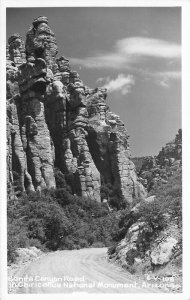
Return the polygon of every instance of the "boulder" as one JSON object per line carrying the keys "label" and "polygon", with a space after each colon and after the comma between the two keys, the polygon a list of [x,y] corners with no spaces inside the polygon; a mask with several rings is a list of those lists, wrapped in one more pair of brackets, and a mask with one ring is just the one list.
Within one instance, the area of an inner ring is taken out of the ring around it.
{"label": "boulder", "polygon": [[165,240],[159,244],[158,245],[151,253],[150,256],[152,265],[164,265],[168,263],[172,257],[174,253],[175,246],[176,246],[178,242],[175,238],[171,237],[167,237],[166,240]]}

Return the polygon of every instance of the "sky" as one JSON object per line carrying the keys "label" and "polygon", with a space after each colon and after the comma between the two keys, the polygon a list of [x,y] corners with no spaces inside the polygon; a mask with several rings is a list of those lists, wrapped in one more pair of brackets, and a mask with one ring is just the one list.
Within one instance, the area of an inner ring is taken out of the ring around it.
{"label": "sky", "polygon": [[34,8],[7,8],[7,37],[16,32],[20,33],[24,39],[27,31],[31,25],[34,18],[43,15],[48,17],[49,25],[55,34],[59,51],[58,56],[63,55],[69,59],[72,69],[78,71],[84,84],[92,88],[97,87],[104,87],[108,89],[107,103],[112,111],[120,116],[128,131],[132,157],[150,155],[156,155],[166,143],[173,139],[181,125],[181,9],[176,7],[84,7]]}

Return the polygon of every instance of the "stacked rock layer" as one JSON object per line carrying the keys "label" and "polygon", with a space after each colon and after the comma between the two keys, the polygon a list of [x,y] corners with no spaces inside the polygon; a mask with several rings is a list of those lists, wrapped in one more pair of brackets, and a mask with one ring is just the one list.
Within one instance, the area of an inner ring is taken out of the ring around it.
{"label": "stacked rock layer", "polygon": [[39,191],[44,188],[56,188],[54,170],[55,166],[59,168],[61,172],[69,177],[73,193],[85,197],[89,197],[97,201],[101,201],[100,189],[102,183],[111,183],[113,187],[119,191],[121,196],[126,202],[131,203],[135,197],[146,197],[146,191],[138,180],[134,164],[131,160],[127,132],[124,125],[119,116],[112,113],[106,103],[107,91],[101,88],[91,89],[85,86],[76,71],[72,70],[67,59],[63,56],[57,57],[58,51],[55,36],[48,24],[48,19],[41,16],[34,20],[33,25],[26,34],[26,46],[19,34],[15,34],[9,38],[7,52],[7,173],[9,186],[13,188],[14,176],[18,177],[21,190],[26,192],[33,191]]}

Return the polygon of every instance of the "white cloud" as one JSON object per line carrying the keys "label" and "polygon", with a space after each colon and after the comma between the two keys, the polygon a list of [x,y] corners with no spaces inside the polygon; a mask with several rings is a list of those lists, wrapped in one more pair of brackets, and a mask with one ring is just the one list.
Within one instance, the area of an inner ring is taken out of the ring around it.
{"label": "white cloud", "polygon": [[181,48],[179,44],[171,43],[163,40],[143,37],[130,37],[132,38],[127,38],[119,40],[115,43],[114,47],[112,52],[104,53],[99,53],[95,56],[89,57],[83,59],[75,58],[71,58],[70,61],[71,63],[83,66],[87,68],[112,68],[117,69],[126,68],[130,68],[132,64],[136,63],[142,60],[143,58],[148,57],[168,59],[172,59],[175,60],[180,58],[181,54]]}
{"label": "white cloud", "polygon": [[[135,83],[134,77],[132,75],[118,74],[118,76],[114,79],[110,79],[110,77],[108,77],[104,80],[106,81],[102,88],[104,88],[108,89],[108,92],[113,92],[120,91],[122,95],[125,95],[129,93],[131,89],[131,88]],[[104,78],[100,78],[102,82],[102,80]]]}
{"label": "white cloud", "polygon": [[168,88],[170,87],[171,81],[176,80],[182,79],[181,78],[181,72],[179,71],[169,71],[165,72],[158,72],[154,74],[152,74],[152,76],[155,80],[156,83],[163,87]]}
{"label": "white cloud", "polygon": [[181,52],[180,45],[172,43],[162,40],[149,38],[141,37],[131,37],[133,38],[128,38],[117,41],[116,47],[117,47],[119,52],[123,52],[125,54],[143,56],[148,56],[166,58],[179,58],[181,54]]}
{"label": "white cloud", "polygon": [[98,55],[94,57],[88,57],[83,59],[73,58],[70,59],[70,62],[75,65],[79,65],[88,68],[96,68],[100,69],[103,68],[107,68],[120,69],[122,65],[125,69],[125,67],[129,67],[130,60],[128,58],[128,62],[126,58],[118,54],[106,54],[104,55]]}
{"label": "white cloud", "polygon": [[164,72],[158,72],[157,71],[156,76],[164,77],[167,77],[169,79],[180,79],[181,77],[181,71],[168,71]]}

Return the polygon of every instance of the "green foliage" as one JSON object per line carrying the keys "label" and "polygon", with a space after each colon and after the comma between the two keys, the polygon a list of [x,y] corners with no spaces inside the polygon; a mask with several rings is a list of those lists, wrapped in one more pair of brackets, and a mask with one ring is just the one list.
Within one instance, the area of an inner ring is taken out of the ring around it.
{"label": "green foliage", "polygon": [[100,193],[101,191],[101,198],[102,200],[106,199],[108,202],[109,206],[113,208],[114,209],[118,210],[125,209],[127,205],[127,203],[123,198],[121,194],[120,189],[121,188],[113,186],[109,183],[105,184],[103,181],[101,187]]}
{"label": "green foliage", "polygon": [[96,248],[100,248],[105,247],[105,244],[102,242],[94,242],[92,245],[92,247]]}
{"label": "green foliage", "polygon": [[[154,238],[159,235],[160,231],[164,230],[166,227],[170,226],[171,221],[175,220],[179,227],[181,226],[182,222],[182,172],[181,168],[173,173],[166,184],[161,183],[157,183],[154,187],[152,193],[157,197],[152,201],[146,201],[134,202],[131,209],[128,208],[122,211],[119,223],[119,230],[117,230],[113,236],[113,240],[117,242],[125,237],[129,228],[138,221],[145,222],[147,225],[148,231],[144,227],[136,243],[136,245],[140,256],[140,253],[144,254],[149,247]],[[108,250],[111,256],[115,251],[115,245]],[[131,256],[131,261],[133,264],[133,252]]]}
{"label": "green foliage", "polygon": [[56,186],[59,190],[59,188],[63,188],[67,190],[69,192],[71,192],[71,186],[70,186],[68,181],[65,175],[57,168],[55,168],[54,171],[55,178],[56,184]]}
{"label": "green foliage", "polygon": [[108,248],[108,255],[110,255],[110,256],[114,254],[116,250],[117,244],[116,242],[115,244],[114,244]]}
{"label": "green foliage", "polygon": [[[16,258],[16,254],[15,250],[20,247],[25,247],[29,246],[29,240],[27,236],[26,228],[22,228],[21,224],[19,224],[19,222],[14,221],[13,223],[8,226],[8,234],[7,243],[8,253],[7,251],[8,261],[13,263]],[[9,219],[8,221],[10,221]]]}
{"label": "green foliage", "polygon": [[54,171],[54,172],[56,183],[57,188],[64,188],[66,187],[66,183],[65,176],[59,169],[55,168]]}
{"label": "green foliage", "polygon": [[110,246],[113,241],[113,237],[118,228],[118,220],[114,213],[110,213],[107,207],[103,204],[92,200],[71,195],[66,188],[57,188],[59,189],[45,190],[40,194],[34,192],[29,195],[23,195],[17,200],[9,200],[7,208],[8,212],[8,261],[14,261],[15,257],[15,249],[21,247],[36,246],[42,250],[73,249],[78,249],[86,247],[97,247]]}
{"label": "green foliage", "polygon": [[154,230],[154,232],[163,230],[167,225],[167,222],[165,217],[164,216],[165,211],[163,210],[163,206],[160,201],[156,199],[152,202],[149,203],[142,201],[140,206],[139,209],[139,215],[143,221],[146,221],[150,227]]}
{"label": "green foliage", "polygon": [[174,217],[178,217],[180,221],[182,218],[182,169],[180,168],[174,172],[170,177],[167,184],[157,184],[151,192],[155,194],[159,202],[160,208],[164,214],[169,214],[172,220]]}
{"label": "green foliage", "polygon": [[109,198],[112,194],[113,190],[112,190],[113,188],[111,184],[110,183],[104,184],[106,183],[102,183],[100,191],[101,193],[101,197],[102,201],[104,199],[109,199]]}

